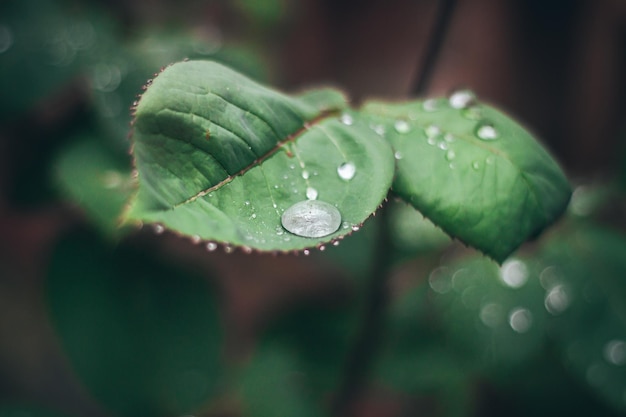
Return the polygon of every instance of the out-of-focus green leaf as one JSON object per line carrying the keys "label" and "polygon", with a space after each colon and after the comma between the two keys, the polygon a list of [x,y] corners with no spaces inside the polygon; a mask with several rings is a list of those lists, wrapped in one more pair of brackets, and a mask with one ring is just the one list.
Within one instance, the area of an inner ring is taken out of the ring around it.
{"label": "out-of-focus green leaf", "polygon": [[72,366],[89,390],[107,408],[122,416],[167,416],[184,414],[203,404],[215,394],[221,377],[220,350],[223,338],[218,321],[217,307],[207,283],[202,279],[175,268],[147,253],[123,247],[113,250],[89,236],[75,236],[60,243],[52,258],[47,285],[47,296],[53,322]]}
{"label": "out-of-focus green leaf", "polygon": [[386,137],[394,148],[397,161],[397,172],[392,189],[450,235],[483,252],[500,263],[526,240],[536,235],[558,218],[566,208],[570,193],[569,184],[557,164],[529,133],[509,117],[489,106],[477,103],[469,91],[458,91],[448,99],[434,99],[395,104],[380,102],[368,102],[361,110],[375,120],[373,128]]}
{"label": "out-of-focus green leaf", "polygon": [[10,406],[6,405],[4,406],[0,406],[0,417],[66,417],[66,415],[53,411],[39,407],[31,406]]}
{"label": "out-of-focus green leaf", "polygon": [[[385,198],[393,175],[393,159],[390,147],[355,114],[347,111],[340,94],[331,90],[323,90],[298,97],[290,97],[264,87],[217,63],[205,61],[191,61],[176,64],[164,70],[152,83],[137,105],[134,129],[134,156],[139,175],[139,189],[126,214],[127,222],[159,223],[180,233],[208,240],[269,251],[298,250],[326,243],[352,232],[372,214]],[[290,228],[288,222],[298,222],[303,227]],[[305,201],[305,207],[294,206]]]}
{"label": "out-of-focus green leaf", "polygon": [[84,135],[79,140],[63,151],[57,161],[56,168],[57,181],[65,194],[86,211],[87,215],[106,235],[113,236],[119,231],[118,224],[120,213],[134,189],[130,171],[130,161],[129,157],[118,152],[113,152],[104,145],[102,140]]}

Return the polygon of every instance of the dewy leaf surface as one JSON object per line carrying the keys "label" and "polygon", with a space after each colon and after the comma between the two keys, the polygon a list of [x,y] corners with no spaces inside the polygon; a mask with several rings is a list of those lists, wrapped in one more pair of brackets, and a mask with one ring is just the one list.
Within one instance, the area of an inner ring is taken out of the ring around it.
{"label": "dewy leaf surface", "polygon": [[[133,152],[138,173],[139,188],[125,214],[126,222],[159,223],[176,232],[204,240],[271,251],[299,250],[328,242],[350,232],[374,212],[384,199],[391,184],[394,167],[391,147],[356,114],[347,110],[344,96],[333,90],[316,90],[297,97],[287,96],[262,86],[222,65],[207,61],[189,61],[170,66],[155,78],[137,105],[133,137]],[[306,238],[286,231],[281,225],[281,216],[291,205],[308,199],[316,199],[330,204],[339,211],[342,221],[337,231],[318,238]],[[355,172],[350,179],[341,178],[337,170],[344,163],[354,164]]]}
{"label": "dewy leaf surface", "polygon": [[460,92],[449,99],[433,99],[402,104],[372,102],[365,104],[361,111],[376,121],[396,152],[397,172],[392,189],[450,235],[480,250],[500,263],[527,239],[534,236],[560,216],[565,209],[570,197],[570,187],[560,168],[541,145],[523,128],[509,117],[486,105],[476,102],[470,92]]}

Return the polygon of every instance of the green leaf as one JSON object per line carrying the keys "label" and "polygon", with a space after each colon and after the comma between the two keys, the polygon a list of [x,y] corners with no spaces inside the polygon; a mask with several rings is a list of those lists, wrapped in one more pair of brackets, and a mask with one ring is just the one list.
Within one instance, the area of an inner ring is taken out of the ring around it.
{"label": "green leaf", "polygon": [[526,240],[536,235],[560,216],[567,206],[570,194],[570,187],[562,171],[542,146],[523,128],[509,117],[491,107],[475,101],[472,94],[463,90],[449,99],[433,99],[400,104],[369,102],[361,110],[378,124],[375,129],[384,134],[396,151],[397,173],[392,189],[450,235],[480,250],[500,263]]}
{"label": "green leaf", "polygon": [[91,393],[117,416],[167,416],[187,414],[203,404],[217,393],[224,369],[221,356],[223,333],[220,327],[216,302],[205,278],[191,275],[162,261],[160,257],[136,249],[121,245],[113,250],[90,235],[75,235],[62,241],[54,252],[51,262],[46,290],[51,317],[64,349],[74,369]]}
{"label": "green leaf", "polygon": [[131,180],[128,156],[113,151],[107,147],[103,141],[89,135],[81,135],[78,142],[73,144],[61,152],[55,166],[57,183],[65,195],[84,209],[88,218],[106,235],[114,237],[119,230],[118,225],[120,213],[133,190],[133,184]]}
{"label": "green leaf", "polygon": [[[391,149],[357,114],[345,109],[345,98],[334,90],[320,90],[292,98],[262,86],[219,64],[207,61],[189,61],[172,65],[156,77],[138,103],[134,127],[134,156],[138,172],[139,188],[124,216],[127,222],[159,223],[176,232],[206,240],[270,251],[298,250],[326,243],[350,233],[372,214],[385,198],[391,184],[394,168]],[[310,199],[329,203],[321,211],[337,209],[341,218],[340,225],[312,238],[301,233],[293,234],[284,230],[281,221],[282,214],[293,205]],[[354,165],[355,171],[341,177],[337,169],[345,163]]]}

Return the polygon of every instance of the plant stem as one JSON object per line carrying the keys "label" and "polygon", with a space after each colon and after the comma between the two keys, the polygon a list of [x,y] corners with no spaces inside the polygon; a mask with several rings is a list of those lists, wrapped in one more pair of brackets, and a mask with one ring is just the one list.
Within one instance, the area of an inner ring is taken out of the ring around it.
{"label": "plant stem", "polygon": [[435,19],[432,30],[431,36],[426,46],[426,50],[422,61],[423,63],[420,71],[419,71],[412,89],[412,93],[417,96],[425,93],[429,85],[441,50],[447,34],[450,23],[456,4],[456,0],[439,0],[435,13]]}
{"label": "plant stem", "polygon": [[[388,204],[384,204],[382,208],[378,211],[379,221],[377,248],[374,261],[369,278],[366,299],[366,306],[361,329],[355,341],[354,347],[347,363],[344,382],[339,391],[332,408],[332,414],[336,416],[344,416],[348,414],[350,407],[366,387],[367,377],[378,349],[383,331],[385,316],[389,303],[389,295],[387,283],[387,278],[392,267],[393,249],[390,231],[390,210]],[[428,42],[421,70],[419,72],[412,91],[416,95],[424,94],[428,86],[448,30],[453,12],[456,4],[456,0],[439,0],[431,36]]]}

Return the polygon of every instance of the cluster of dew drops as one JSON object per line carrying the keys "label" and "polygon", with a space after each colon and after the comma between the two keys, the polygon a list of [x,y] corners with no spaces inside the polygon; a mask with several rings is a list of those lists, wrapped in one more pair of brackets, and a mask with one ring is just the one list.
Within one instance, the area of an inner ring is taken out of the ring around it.
{"label": "cluster of dew drops", "polygon": [[[448,108],[459,110],[464,118],[476,122],[473,134],[479,140],[488,142],[497,140],[500,134],[493,123],[483,118],[482,109],[477,103],[477,97],[471,90],[461,89],[451,93],[446,101],[435,99],[428,99],[422,102],[422,110],[427,113],[431,113]],[[451,133],[447,132],[440,126],[436,124],[428,124],[422,128],[428,145],[434,146],[442,150],[446,159],[449,163],[449,168],[456,169],[455,160],[457,156],[452,144],[457,138]],[[406,134],[412,131],[412,126],[408,119],[397,119],[394,124],[394,130],[399,134]],[[479,170],[483,164],[492,165],[496,160],[491,154],[484,161],[474,160],[471,165],[474,170]],[[396,159],[402,159],[403,155],[399,151],[394,154]],[[409,114],[409,119],[413,120],[417,119],[417,114]]]}

